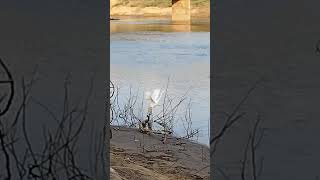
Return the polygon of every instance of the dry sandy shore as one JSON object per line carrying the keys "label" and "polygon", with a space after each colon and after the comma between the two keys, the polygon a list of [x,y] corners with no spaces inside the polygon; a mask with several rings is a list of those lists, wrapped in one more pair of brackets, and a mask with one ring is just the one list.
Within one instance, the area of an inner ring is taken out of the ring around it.
{"label": "dry sandy shore", "polygon": [[110,156],[111,160],[111,180],[124,180],[128,179],[133,180],[166,180],[209,179],[209,148],[210,147],[186,140],[180,140],[174,137],[169,138],[166,144],[163,144],[161,135],[149,135],[140,133],[137,129],[123,128],[124,127],[118,128],[113,127],[112,131],[113,135],[111,142]]}

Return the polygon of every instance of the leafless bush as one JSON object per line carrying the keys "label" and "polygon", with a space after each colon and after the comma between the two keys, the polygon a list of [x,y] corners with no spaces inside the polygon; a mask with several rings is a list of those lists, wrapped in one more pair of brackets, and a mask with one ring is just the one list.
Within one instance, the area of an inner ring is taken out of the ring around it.
{"label": "leafless bush", "polygon": [[[177,124],[178,120],[182,121],[183,125],[185,129],[185,135],[180,138],[189,139],[194,137],[199,134],[199,129],[193,129],[192,125],[191,106],[191,98],[188,103],[186,101],[189,90],[185,92],[182,96],[178,97],[173,97],[168,93],[169,79],[160,104],[157,108],[154,109],[152,121],[156,123],[156,127],[152,133],[156,133],[163,134],[164,138],[163,142],[166,141],[168,135],[173,133],[173,127]],[[137,125],[145,120],[144,113],[145,109],[143,96],[139,95],[139,90],[134,93],[131,87],[129,90],[129,96],[124,98],[123,96],[124,101],[120,102],[120,88],[116,86],[112,83],[111,87],[113,96],[111,98],[111,123],[114,125],[132,127],[137,127]],[[185,114],[181,118],[177,113],[179,109],[181,109],[185,104]]]}
{"label": "leafless bush", "polygon": [[214,147],[210,149],[211,153],[211,156],[213,156],[216,150],[218,144],[221,139],[229,129],[245,115],[245,113],[243,112],[239,113],[239,111],[241,107],[248,99],[251,94],[257,87],[262,80],[263,79],[259,79],[259,80],[255,82],[238,104],[236,106],[233,111],[229,114],[225,122],[220,131],[219,131],[211,138],[210,143],[211,147]]}
{"label": "leafless bush", "polygon": [[117,86],[113,88],[113,96],[111,97],[110,104],[110,108],[111,118],[110,123],[120,125],[118,126],[122,125],[130,127],[134,127],[140,122],[141,122],[142,118],[141,116],[137,116],[138,112],[137,114],[136,112],[138,108],[139,110],[137,102],[138,98],[138,91],[135,95],[134,93],[133,95],[132,88],[130,88],[129,97],[127,97],[125,101],[121,102],[119,97],[120,95],[120,88]]}
{"label": "leafless bush", "polygon": [[160,108],[159,112],[154,115],[154,121],[162,127],[162,131],[166,133],[167,134],[171,134],[173,131],[174,123],[175,125],[177,118],[178,120],[177,113],[178,110],[185,101],[189,92],[189,90],[186,91],[182,96],[178,97],[171,97],[168,92],[169,83],[169,79],[164,93],[164,97],[161,106],[161,110]]}
{"label": "leafless bush", "polygon": [[[263,157],[261,157],[258,166],[257,161],[256,153],[257,149],[261,143],[263,136],[263,128],[258,128],[261,122],[261,117],[258,115],[253,127],[252,130],[248,129],[250,131],[248,139],[246,144],[244,148],[244,153],[243,158],[241,161],[240,173],[240,177],[242,180],[246,180],[248,176],[246,172],[248,168],[252,168],[252,179],[257,180],[261,176],[263,168]],[[264,80],[262,79],[257,80],[244,96],[234,109],[228,116],[225,122],[220,130],[211,138],[210,143],[211,147],[210,152],[211,157],[214,162],[215,153],[219,144],[226,133],[239,121],[244,118],[245,112],[239,112],[240,109],[260,83]],[[227,173],[221,168],[214,164],[214,168],[214,172],[221,174],[224,179],[230,179]],[[248,156],[250,152],[250,156]]]}
{"label": "leafless bush", "polygon": [[188,103],[185,111],[184,118],[182,120],[183,125],[186,135],[181,138],[186,139],[190,139],[194,137],[199,135],[199,129],[194,129],[192,125],[192,121],[191,106],[191,98]]}
{"label": "leafless bush", "polygon": [[[244,152],[243,160],[241,160],[241,178],[242,180],[246,180],[246,170],[248,166],[251,167],[252,171],[252,180],[256,180],[261,176],[263,168],[263,161],[264,161],[263,157],[260,158],[260,162],[257,166],[256,153],[257,149],[259,146],[262,140],[264,132],[263,128],[258,133],[258,130],[261,120],[260,115],[258,115],[253,128],[249,135],[247,143],[245,147]],[[249,159],[248,155],[251,155],[251,162],[248,163]]]}
{"label": "leafless bush", "polygon": [[[23,78],[21,82],[22,92],[22,97],[15,114],[15,118],[7,120],[3,117],[9,109],[13,98],[15,95],[15,88],[13,78],[9,70],[0,58],[0,64],[7,73],[9,80],[1,81],[0,84],[9,83],[10,87],[9,99],[5,109],[0,113],[0,140],[1,146],[0,155],[4,157],[0,162],[1,170],[5,169],[5,172],[0,172],[0,176],[7,180],[16,179],[66,179],[70,180],[85,179],[101,179],[101,173],[106,177],[106,168],[104,160],[105,147],[104,143],[105,135],[104,129],[96,134],[96,141],[94,141],[94,157],[91,163],[95,171],[90,173],[88,170],[81,167],[78,160],[79,156],[77,149],[79,142],[79,137],[86,123],[90,97],[92,92],[92,81],[89,92],[86,96],[82,105],[78,104],[74,106],[70,106],[70,93],[69,89],[70,81],[69,77],[66,78],[64,85],[65,95],[64,93],[63,112],[62,117],[58,118],[49,107],[42,103],[35,97],[30,94],[35,80],[36,68],[31,79],[29,82]],[[44,138],[42,150],[41,151],[32,144],[27,126],[30,122],[27,117],[28,112],[27,107],[29,103],[34,103],[44,110],[56,123],[56,127],[43,127],[42,132]],[[19,124],[21,127],[21,137],[17,133]],[[23,145],[25,149],[17,149],[18,143]],[[2,103],[6,98],[3,98],[0,102]]]}

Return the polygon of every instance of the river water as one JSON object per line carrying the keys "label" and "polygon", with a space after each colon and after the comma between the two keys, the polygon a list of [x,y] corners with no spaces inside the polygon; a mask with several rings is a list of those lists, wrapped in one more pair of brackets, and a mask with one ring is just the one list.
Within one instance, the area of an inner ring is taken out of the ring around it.
{"label": "river water", "polygon": [[[110,53],[111,79],[115,84],[121,88],[120,93],[124,97],[128,97],[130,86],[135,93],[139,90],[140,95],[147,91],[151,91],[156,88],[165,89],[168,83],[168,92],[171,96],[180,97],[189,89],[188,98],[190,98],[192,103],[191,109],[192,117],[192,127],[201,129],[199,135],[195,140],[204,144],[208,144],[209,138],[209,114],[210,110],[209,106],[210,88],[209,78],[210,72],[209,64],[210,62],[210,29],[208,20],[195,20],[189,25],[172,23],[170,19],[162,18],[136,18],[132,17],[124,19],[120,17],[121,20],[111,21],[110,29],[111,33],[110,38]],[[177,121],[173,131],[178,135],[184,135],[184,129],[180,121]],[[177,113],[179,117],[184,111],[183,107]]]}

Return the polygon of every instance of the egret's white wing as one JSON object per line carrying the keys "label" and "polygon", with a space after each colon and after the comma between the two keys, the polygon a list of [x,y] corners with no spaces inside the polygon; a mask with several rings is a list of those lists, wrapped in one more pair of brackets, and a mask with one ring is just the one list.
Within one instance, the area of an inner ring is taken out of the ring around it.
{"label": "egret's white wing", "polygon": [[158,104],[160,100],[162,94],[160,89],[155,89],[152,95],[151,94],[151,99],[153,103],[152,102],[153,106],[154,106]]}
{"label": "egret's white wing", "polygon": [[155,89],[152,94],[149,91],[145,92],[145,98],[146,100],[150,100],[150,104],[149,104],[152,108],[158,104],[160,100],[162,95],[162,91],[159,89]]}

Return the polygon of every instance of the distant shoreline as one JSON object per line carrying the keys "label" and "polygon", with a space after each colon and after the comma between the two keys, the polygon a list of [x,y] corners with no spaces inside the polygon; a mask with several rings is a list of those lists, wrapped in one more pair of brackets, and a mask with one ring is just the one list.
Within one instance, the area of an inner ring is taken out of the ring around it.
{"label": "distant shoreline", "polygon": [[[126,6],[118,5],[120,6],[115,6],[110,9],[110,15],[111,17],[116,16],[128,16],[147,17],[171,17],[171,7],[134,7]],[[208,6],[204,6],[202,7],[198,7],[192,8],[191,13],[191,18],[210,18],[210,7]]]}

